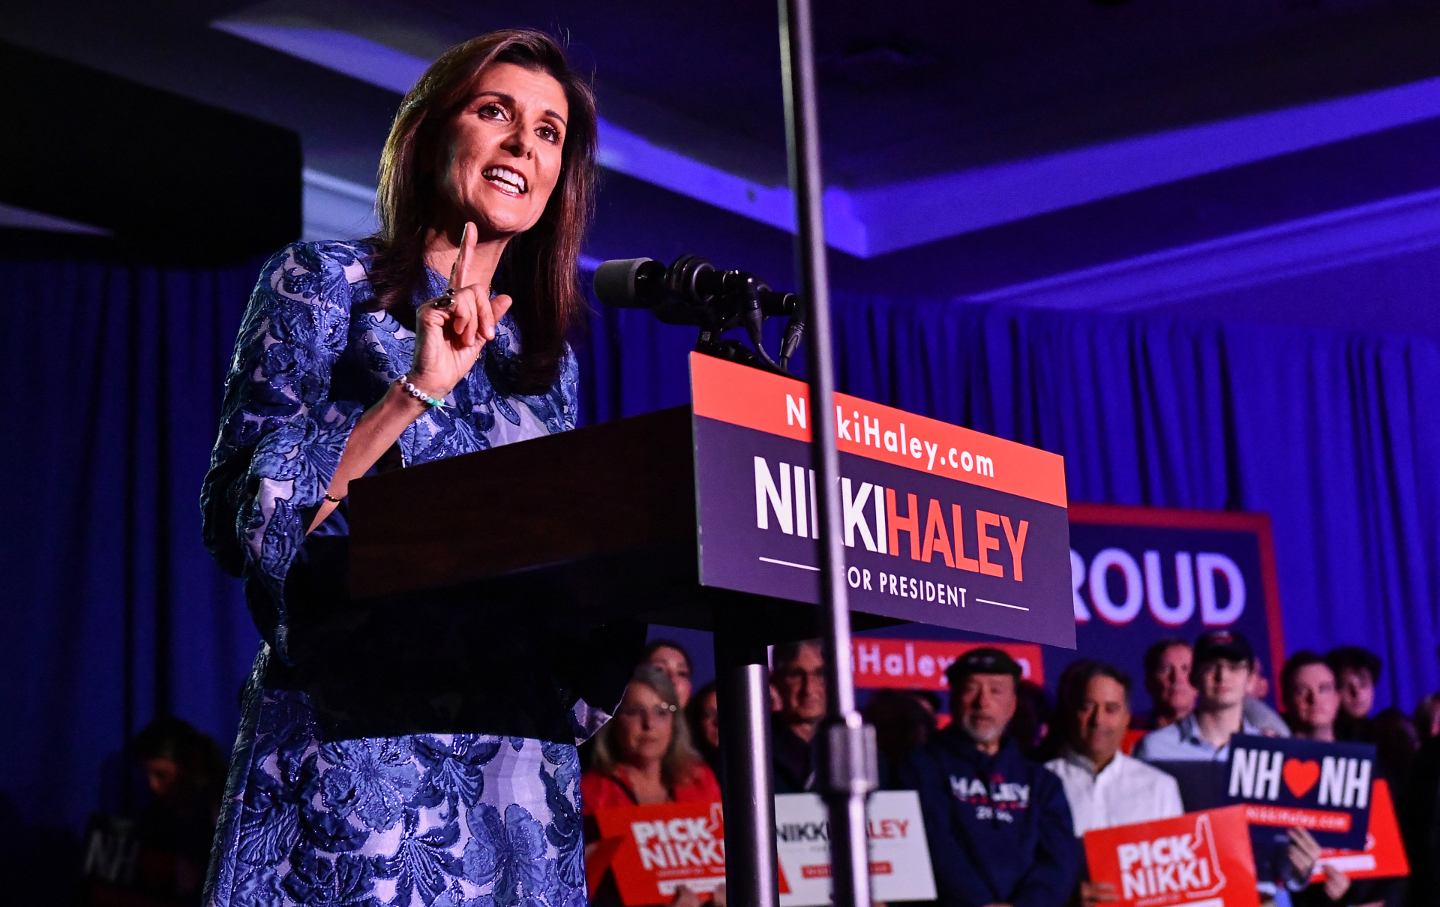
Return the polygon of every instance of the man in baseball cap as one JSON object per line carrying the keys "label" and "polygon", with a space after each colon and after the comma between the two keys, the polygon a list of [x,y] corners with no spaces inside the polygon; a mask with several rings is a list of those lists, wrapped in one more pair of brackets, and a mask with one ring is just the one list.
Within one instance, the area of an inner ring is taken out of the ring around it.
{"label": "man in baseball cap", "polygon": [[1042,766],[1024,757],[1005,732],[1016,710],[1021,668],[1007,653],[986,646],[966,652],[947,669],[953,722],[900,766],[901,786],[919,791],[941,907],[1000,904],[1028,907],[1066,903],[1075,887],[1081,857],[1064,791],[1058,779]]}
{"label": "man in baseball cap", "polygon": [[1191,679],[1198,692],[1195,712],[1175,724],[1153,731],[1141,739],[1134,752],[1135,757],[1148,761],[1191,761],[1202,760],[1225,761],[1229,754],[1229,741],[1236,733],[1259,734],[1261,730],[1245,718],[1245,698],[1254,664],[1253,650],[1245,637],[1231,630],[1212,630],[1199,635],[1193,647]]}

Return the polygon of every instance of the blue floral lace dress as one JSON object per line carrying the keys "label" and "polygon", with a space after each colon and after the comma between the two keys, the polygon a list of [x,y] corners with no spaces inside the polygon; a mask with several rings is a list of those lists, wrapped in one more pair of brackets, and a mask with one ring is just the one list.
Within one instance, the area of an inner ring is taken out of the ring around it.
{"label": "blue floral lace dress", "polygon": [[[224,567],[244,577],[247,601],[265,640],[243,695],[243,709],[207,884],[206,903],[217,905],[444,905],[572,907],[586,903],[576,745],[607,720],[643,640],[643,628],[625,625],[567,634],[529,608],[490,609],[441,600],[367,609],[349,602],[345,593],[347,516],[344,505],[314,533],[305,535],[357,419],[410,364],[415,335],[386,311],[373,311],[367,268],[373,251],[361,242],[293,244],[268,261],[244,317],[225,389],[221,428],[202,493],[206,543]],[[447,397],[445,410],[430,409],[404,432],[396,447],[403,467],[574,427],[577,366],[568,351],[557,383],[541,396],[504,392],[520,343],[508,315],[474,369]],[[440,276],[429,271],[428,299],[445,287]],[[492,515],[498,531],[507,515]]]}

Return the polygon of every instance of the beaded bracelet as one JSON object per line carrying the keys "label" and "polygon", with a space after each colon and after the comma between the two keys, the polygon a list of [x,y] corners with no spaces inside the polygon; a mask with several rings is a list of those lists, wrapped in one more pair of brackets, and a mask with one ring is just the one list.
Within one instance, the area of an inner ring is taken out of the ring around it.
{"label": "beaded bracelet", "polygon": [[443,409],[446,405],[443,400],[430,396],[410,382],[408,373],[398,377],[397,382],[407,394],[429,406]]}

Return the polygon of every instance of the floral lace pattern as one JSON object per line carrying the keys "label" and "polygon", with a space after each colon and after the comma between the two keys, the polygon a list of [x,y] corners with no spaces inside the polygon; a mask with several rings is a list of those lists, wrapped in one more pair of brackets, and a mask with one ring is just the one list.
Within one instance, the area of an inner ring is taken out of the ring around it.
{"label": "floral lace pattern", "polygon": [[[579,802],[579,766],[574,743],[475,733],[432,733],[336,739],[326,732],[305,689],[276,681],[291,658],[292,625],[305,603],[287,601],[287,577],[307,543],[304,531],[332,478],[347,438],[360,416],[409,365],[416,337],[385,311],[373,311],[366,268],[373,251],[362,243],[293,244],[268,261],[243,320],[226,384],[221,429],[202,494],[206,542],[222,565],[244,577],[252,610],[265,641],[247,689],[207,889],[207,903],[218,905],[442,905],[446,907],[575,907],[586,904]],[[397,445],[405,466],[574,427],[576,362],[567,354],[558,382],[545,395],[505,393],[504,376],[520,350],[514,322],[507,316],[472,372],[447,397],[445,410],[430,409],[404,432]],[[577,740],[590,735],[609,715],[579,699],[568,714]],[[439,295],[444,280],[430,272],[429,296]],[[327,522],[326,532],[344,531],[342,514]]]}

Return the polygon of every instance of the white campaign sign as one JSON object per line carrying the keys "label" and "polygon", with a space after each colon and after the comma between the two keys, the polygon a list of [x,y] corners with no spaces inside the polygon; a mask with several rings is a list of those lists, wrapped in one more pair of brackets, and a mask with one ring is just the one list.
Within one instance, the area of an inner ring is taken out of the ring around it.
{"label": "white campaign sign", "polygon": [[[929,901],[937,897],[932,867],[918,796],[914,791],[885,791],[873,793],[868,802],[868,831],[873,897],[882,902]],[[832,886],[828,834],[828,812],[818,794],[783,794],[775,797],[778,856],[780,867],[780,907],[828,907],[831,903]]]}

